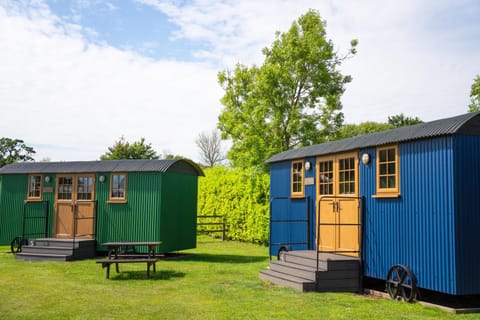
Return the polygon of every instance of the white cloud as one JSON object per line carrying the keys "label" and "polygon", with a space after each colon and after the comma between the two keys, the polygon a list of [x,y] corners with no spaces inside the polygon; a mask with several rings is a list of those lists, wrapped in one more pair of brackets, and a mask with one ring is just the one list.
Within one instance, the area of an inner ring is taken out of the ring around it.
{"label": "white cloud", "polygon": [[89,31],[79,24],[69,24],[53,14],[42,1],[9,2],[0,0],[0,110],[3,120],[0,135],[23,139],[30,145],[37,146],[38,159],[49,157],[55,160],[79,160],[96,159],[123,134],[129,142],[144,137],[159,152],[166,151],[198,159],[195,139],[199,132],[214,129],[221,107],[219,102],[222,92],[216,81],[216,71],[233,67],[236,62],[260,64],[263,60],[261,49],[273,43],[275,30],[286,31],[294,20],[310,8],[317,9],[327,22],[327,33],[341,53],[345,53],[352,38],[359,38],[358,55],[344,62],[342,70],[354,78],[343,98],[346,121],[358,123],[366,120],[385,121],[388,115],[402,113],[430,120],[466,112],[470,86],[475,75],[480,73],[480,49],[478,41],[480,5],[475,0],[442,1],[412,0],[398,1],[372,0],[368,1],[268,0],[223,1],[205,0],[179,1],[135,0],[150,8],[161,11],[177,28],[170,37],[202,44],[193,54],[198,62],[185,62],[173,60],[154,60],[141,55],[142,50],[148,52],[152,44],[147,42],[137,51],[115,48],[105,43],[92,42],[97,30]]}
{"label": "white cloud", "polygon": [[129,142],[144,137],[159,152],[166,150],[196,159],[197,151],[194,141],[200,131],[214,129],[220,108],[218,100],[221,94],[219,86],[212,88],[216,81],[216,71],[205,64],[171,61],[156,61],[140,56],[135,53],[89,43],[74,28],[55,25],[55,19],[49,11],[37,12],[30,18],[8,13],[0,7],[0,30],[10,30],[0,34],[0,102],[3,121],[1,136],[9,136],[24,139],[28,144],[40,146],[37,159],[49,157],[55,160],[79,160],[96,159],[123,134]]}
{"label": "white cloud", "polygon": [[[429,120],[467,112],[468,92],[473,76],[480,71],[480,49],[476,37],[465,39],[463,43],[458,40],[462,33],[468,31],[477,36],[480,31],[478,19],[473,27],[461,21],[468,14],[473,22],[476,14],[480,14],[480,7],[477,2],[467,0],[459,1],[449,1],[445,0],[433,2],[426,0],[389,1],[381,0],[359,1],[281,1],[277,0],[257,1],[231,1],[195,0],[187,2],[151,0],[136,0],[162,10],[178,28],[175,37],[203,41],[209,44],[207,49],[196,51],[196,57],[216,61],[221,68],[232,68],[236,62],[249,64],[262,62],[261,48],[271,45],[276,30],[286,31],[291,23],[310,8],[316,9],[327,22],[327,36],[333,40],[341,55],[348,50],[350,39],[357,38],[360,42],[357,56],[345,62],[342,70],[354,78],[343,98],[345,115],[348,122],[358,122],[367,120],[384,121],[390,115],[401,113]],[[477,46],[461,51],[456,49],[466,41],[477,42]]]}

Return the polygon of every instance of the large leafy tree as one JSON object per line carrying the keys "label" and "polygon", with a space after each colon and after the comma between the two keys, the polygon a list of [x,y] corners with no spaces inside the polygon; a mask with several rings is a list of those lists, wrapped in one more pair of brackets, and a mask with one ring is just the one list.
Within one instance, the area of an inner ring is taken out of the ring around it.
{"label": "large leafy tree", "polygon": [[158,159],[159,157],[152,147],[150,143],[146,143],[144,138],[142,138],[138,141],[134,141],[133,143],[130,143],[122,136],[113,146],[108,148],[108,150],[105,154],[100,157],[101,160],[110,160],[133,159]]}
{"label": "large leafy tree", "polygon": [[336,132],[335,137],[337,139],[342,139],[361,135],[384,131],[387,130],[416,124],[423,123],[421,119],[417,117],[411,117],[405,116],[402,112],[402,114],[391,116],[388,117],[388,122],[377,122],[369,121],[363,122],[359,124],[347,124],[343,126]]}
{"label": "large leafy tree", "polygon": [[34,160],[32,156],[36,153],[34,149],[26,145],[23,140],[17,139],[13,139],[5,137],[1,137],[0,140],[0,168],[8,164],[24,161],[30,161]]}
{"label": "large leafy tree", "polygon": [[478,76],[474,79],[473,85],[472,83],[470,94],[470,98],[471,102],[469,106],[469,112],[473,112],[480,111],[480,75],[476,75]]}
{"label": "large leafy tree", "polygon": [[262,50],[265,57],[263,65],[249,67],[238,64],[233,71],[219,72],[218,81],[226,93],[221,100],[224,107],[219,117],[218,125],[223,137],[232,139],[232,146],[227,156],[235,166],[246,167],[262,165],[269,156],[288,149],[310,145],[331,139],[333,134],[343,121],[342,106],[339,100],[344,91],[344,85],[351,81],[351,77],[342,75],[338,69],[344,59],[356,52],[357,41],[352,39],[349,53],[342,57],[338,56],[331,41],[326,38],[325,24],[317,11],[310,10],[296,21],[292,25],[288,32],[276,34],[276,39],[270,47]]}
{"label": "large leafy tree", "polygon": [[392,125],[395,128],[417,124],[422,123],[424,122],[419,118],[417,117],[411,117],[405,116],[402,112],[401,114],[388,117],[388,123]]}
{"label": "large leafy tree", "polygon": [[393,128],[392,124],[386,123],[376,122],[370,121],[366,121],[368,122],[363,122],[359,124],[347,124],[343,126],[336,132],[335,137],[338,140],[352,137],[362,135],[383,131],[388,130]]}

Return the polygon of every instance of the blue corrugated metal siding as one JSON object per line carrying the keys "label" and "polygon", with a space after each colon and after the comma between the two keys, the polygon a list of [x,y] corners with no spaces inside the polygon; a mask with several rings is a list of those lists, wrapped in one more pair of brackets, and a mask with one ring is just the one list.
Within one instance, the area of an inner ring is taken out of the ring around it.
{"label": "blue corrugated metal siding", "polygon": [[360,165],[360,190],[365,199],[365,212],[364,225],[365,231],[364,246],[365,276],[384,279],[391,265],[400,264],[410,267],[416,276],[420,287],[433,290],[457,295],[456,283],[455,252],[455,231],[453,189],[453,156],[452,137],[444,137],[400,144],[400,180],[401,198],[371,198],[375,193],[375,159],[376,153],[374,148],[361,150],[370,154],[372,160],[369,166]]}
{"label": "blue corrugated metal siding", "polygon": [[[313,230],[315,215],[314,203],[315,185],[309,185],[305,186],[305,198],[290,198],[291,192],[290,188],[291,170],[291,161],[282,163],[276,163],[271,165],[270,197],[271,201],[271,209],[270,238],[270,255],[277,255],[279,248],[284,245],[288,245],[291,250],[298,250],[313,249],[315,232]],[[305,172],[305,177],[313,177],[315,172],[314,159],[307,159],[311,162],[312,166],[310,170]],[[298,222],[281,222],[277,220],[306,220],[310,219],[310,229],[306,222],[296,221]],[[289,245],[293,243],[305,243],[303,244]],[[310,242],[310,247],[306,244]]]}
{"label": "blue corrugated metal siding", "polygon": [[480,253],[478,247],[480,240],[480,141],[478,137],[466,136],[458,136],[454,138],[455,140],[455,183],[456,187],[455,198],[455,219],[456,227],[457,289],[458,294],[480,294]]}

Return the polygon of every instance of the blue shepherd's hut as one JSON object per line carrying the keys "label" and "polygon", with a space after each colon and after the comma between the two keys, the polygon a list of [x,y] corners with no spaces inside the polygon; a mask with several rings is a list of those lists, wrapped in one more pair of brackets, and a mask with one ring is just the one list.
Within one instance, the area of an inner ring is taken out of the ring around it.
{"label": "blue shepherd's hut", "polygon": [[357,291],[362,287],[361,278],[385,279],[388,293],[395,298],[414,299],[418,288],[454,295],[480,295],[480,256],[478,248],[480,240],[480,113],[477,112],[372,134],[282,152],[269,158],[271,180],[270,255],[279,257],[271,261],[270,269],[261,271],[261,278],[275,283],[292,286],[304,291],[317,290]]}

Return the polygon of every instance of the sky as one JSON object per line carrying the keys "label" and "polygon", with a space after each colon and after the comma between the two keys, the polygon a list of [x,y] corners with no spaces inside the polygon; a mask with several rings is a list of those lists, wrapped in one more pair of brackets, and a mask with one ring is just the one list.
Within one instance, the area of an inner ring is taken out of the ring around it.
{"label": "sky", "polygon": [[0,137],[19,138],[36,150],[35,159],[57,161],[96,160],[122,136],[130,143],[144,138],[160,154],[176,154],[200,161],[200,153],[195,141],[201,132],[210,132],[215,129],[222,107],[220,100],[224,92],[217,82],[217,72],[234,69],[236,63],[261,65],[263,61],[262,48],[270,46],[275,39],[275,31],[286,32],[294,21],[310,9],[318,10],[327,25],[327,35],[340,55],[346,54],[351,39],[358,39],[358,54],[341,65],[342,73],[354,77],[342,98],[345,123],[369,121],[385,122],[389,116],[401,113],[428,121],[462,114],[468,110],[470,88],[476,75],[480,73],[480,0],[364,0],[263,0],[103,0],[0,0]]}

